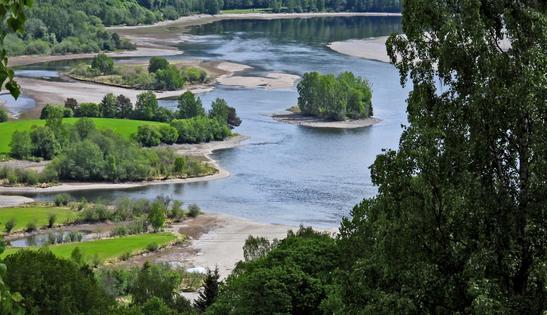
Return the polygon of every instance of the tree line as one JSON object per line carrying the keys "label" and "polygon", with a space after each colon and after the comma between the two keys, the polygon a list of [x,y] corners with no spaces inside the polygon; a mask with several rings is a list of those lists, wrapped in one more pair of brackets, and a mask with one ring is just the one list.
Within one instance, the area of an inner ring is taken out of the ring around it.
{"label": "tree line", "polygon": [[298,101],[298,107],[304,115],[315,116],[331,120],[357,119],[370,117],[373,115],[372,102],[372,91],[367,80],[355,76],[350,72],[344,72],[337,76],[331,74],[323,75],[316,72],[304,73],[302,80],[298,83],[297,88],[299,94]]}

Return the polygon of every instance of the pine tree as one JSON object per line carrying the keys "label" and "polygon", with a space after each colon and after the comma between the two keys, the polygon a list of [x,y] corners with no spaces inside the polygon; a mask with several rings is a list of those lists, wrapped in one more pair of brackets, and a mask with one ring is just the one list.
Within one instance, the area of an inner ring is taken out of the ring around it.
{"label": "pine tree", "polygon": [[200,312],[204,312],[211,304],[213,304],[217,297],[219,292],[219,279],[220,277],[217,266],[214,270],[208,269],[205,281],[204,282],[203,290],[199,294],[199,298],[195,301],[194,305]]}

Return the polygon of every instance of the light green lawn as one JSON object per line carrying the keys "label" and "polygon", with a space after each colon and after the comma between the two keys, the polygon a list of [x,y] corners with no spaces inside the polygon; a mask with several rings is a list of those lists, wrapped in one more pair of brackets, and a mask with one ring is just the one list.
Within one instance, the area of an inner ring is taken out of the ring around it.
{"label": "light green lawn", "polygon": [[[71,243],[49,246],[50,251],[59,257],[70,258],[72,251],[78,246],[85,260],[90,261],[96,255],[102,262],[116,258],[126,253],[134,253],[138,251],[146,249],[148,244],[155,243],[161,246],[169,243],[175,240],[176,236],[170,233],[156,233],[152,234],[143,234],[107,239],[86,242],[76,243]],[[0,257],[3,258],[16,252],[20,248],[8,248]],[[33,247],[32,249],[37,249]]]}
{"label": "light green lawn", "polygon": [[[123,119],[99,118],[91,118],[98,129],[110,129],[125,137],[129,138],[132,134],[137,132],[138,126],[145,125],[161,125],[165,123],[146,121]],[[16,130],[22,131],[26,131],[30,130],[32,126],[41,126],[45,125],[45,120],[17,120],[1,123],[0,124],[0,154],[2,153],[6,154],[10,152],[10,143],[12,135]],[[63,123],[73,124],[80,118],[63,118]]]}
{"label": "light green lawn", "polygon": [[30,206],[28,207],[22,207],[0,208],[0,233],[4,231],[4,227],[6,222],[11,219],[15,219],[16,226],[12,231],[24,230],[29,222],[35,222],[38,228],[48,225],[48,219],[50,214],[56,214],[56,225],[70,223],[76,218],[76,213],[68,208],[62,207],[44,207]]}
{"label": "light green lawn", "polygon": [[271,9],[265,8],[258,8],[254,9],[250,8],[252,9],[235,9],[225,10],[221,10],[221,14],[241,14],[260,13],[267,13],[271,12]]}

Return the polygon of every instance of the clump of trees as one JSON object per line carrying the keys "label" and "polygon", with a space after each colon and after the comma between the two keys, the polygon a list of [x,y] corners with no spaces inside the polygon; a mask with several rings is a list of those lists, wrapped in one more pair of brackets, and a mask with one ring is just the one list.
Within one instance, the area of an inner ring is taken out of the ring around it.
{"label": "clump of trees", "polygon": [[179,66],[170,64],[168,60],[162,57],[152,57],[149,62],[148,68],[125,66],[114,66],[113,60],[104,54],[99,54],[93,60],[90,66],[86,64],[81,64],[77,65],[70,70],[70,74],[76,77],[89,78],[102,83],[120,85],[138,89],[157,90],[177,90],[182,88],[187,82],[194,83],[204,83],[208,80],[206,71],[202,69],[194,67]]}
{"label": "clump of trees", "polygon": [[355,76],[350,72],[344,72],[337,76],[331,74],[323,75],[316,72],[304,73],[303,79],[298,83],[297,88],[299,93],[298,102],[298,106],[301,112],[305,115],[309,115],[337,121],[348,119],[357,119],[370,117],[373,115],[372,102],[372,92],[369,82],[361,78]]}
{"label": "clump of trees", "polygon": [[154,178],[187,177],[211,174],[215,169],[193,158],[177,156],[173,150],[167,148],[149,149],[143,149],[134,142],[119,135],[110,130],[97,130],[92,120],[85,118],[80,119],[73,125],[63,125],[61,121],[49,117],[45,126],[33,128],[30,132],[24,131],[16,131],[13,136],[11,144],[12,150],[11,155],[17,158],[28,158],[35,157],[53,160],[40,175],[32,171],[3,169],[0,173],[0,178],[7,178],[9,182],[26,182],[34,184],[43,180],[51,181],[60,179],[69,180],[102,181],[122,181],[145,180]]}

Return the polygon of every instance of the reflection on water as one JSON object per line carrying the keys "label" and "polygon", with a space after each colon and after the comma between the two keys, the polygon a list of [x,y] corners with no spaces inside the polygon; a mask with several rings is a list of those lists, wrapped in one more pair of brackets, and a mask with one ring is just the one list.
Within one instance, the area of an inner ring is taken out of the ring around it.
{"label": "reflection on water", "polygon": [[[369,167],[382,149],[397,148],[402,124],[406,124],[405,101],[409,91],[400,87],[398,74],[392,65],[344,56],[325,48],[324,44],[331,41],[386,35],[400,30],[400,18],[380,18],[364,17],[342,18],[337,17],[290,20],[222,21],[191,28],[192,39],[182,44],[185,54],[174,58],[206,58],[232,61],[250,65],[261,72],[278,71],[302,75],[305,71],[319,71],[325,73],[339,73],[343,71],[352,71],[369,79],[373,88],[374,115],[383,121],[374,127],[348,131],[308,128],[275,122],[267,114],[284,110],[297,102],[297,93],[295,88],[284,90],[248,89],[219,87],[213,91],[201,95],[204,104],[208,104],[217,97],[225,98],[237,111],[243,122],[236,132],[252,137],[239,148],[217,152],[212,156],[232,174],[229,178],[208,182],[164,185],[114,191],[89,191],[71,193],[76,197],[111,199],[123,196],[134,198],[153,198],[161,194],[166,194],[189,203],[197,203],[207,211],[226,213],[268,223],[307,224],[318,226],[337,226],[343,216],[348,215],[351,208],[365,197],[371,197],[377,192],[371,181]],[[163,101],[161,106],[176,107],[175,101]],[[41,194],[38,198],[51,198]]]}
{"label": "reflection on water", "polygon": [[62,231],[55,231],[47,233],[36,234],[16,239],[9,241],[10,246],[15,247],[21,247],[40,246],[73,242],[84,242],[90,240],[89,236],[91,232],[85,231],[78,232]]}

